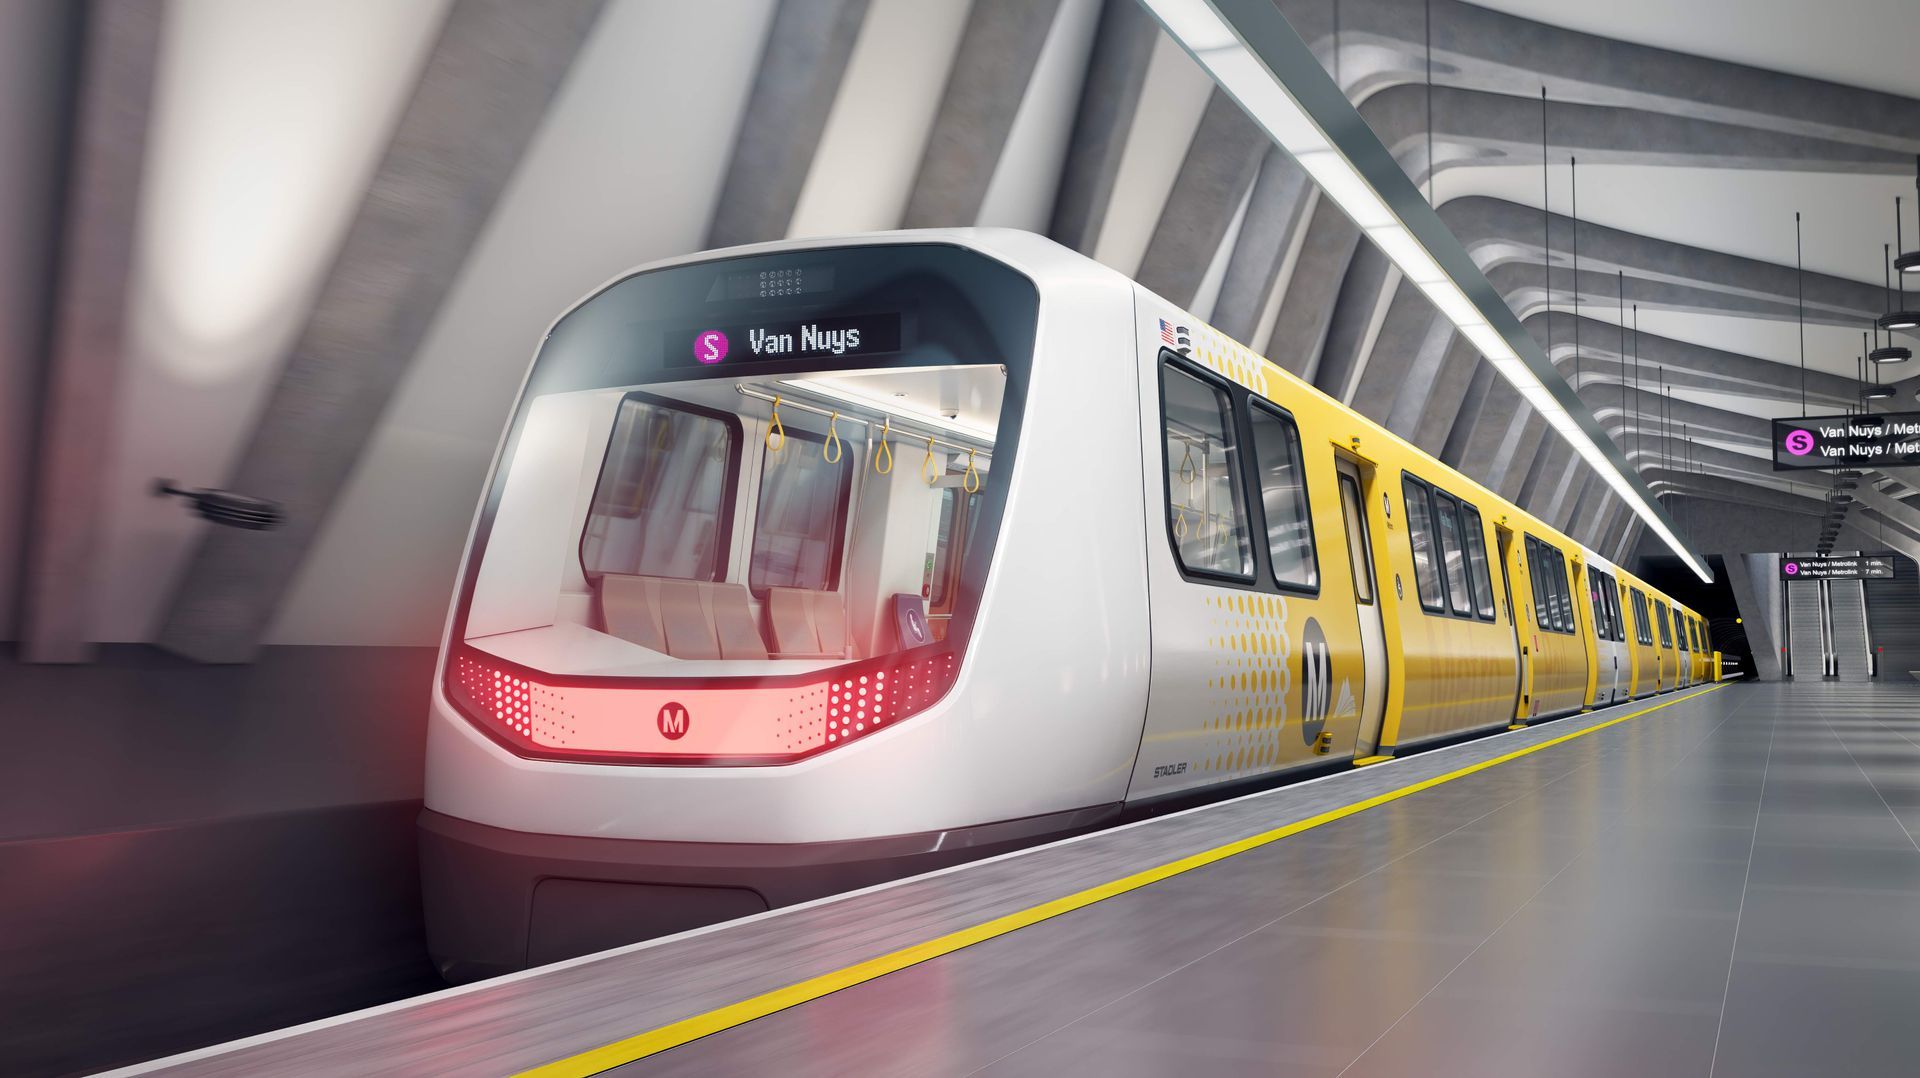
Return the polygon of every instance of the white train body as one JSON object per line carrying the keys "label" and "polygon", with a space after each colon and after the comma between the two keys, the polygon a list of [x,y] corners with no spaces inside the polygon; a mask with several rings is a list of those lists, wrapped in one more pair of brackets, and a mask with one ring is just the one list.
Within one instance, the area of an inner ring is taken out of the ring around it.
{"label": "white train body", "polygon": [[[1419,744],[1625,697],[1590,675],[1633,660],[1577,612],[1582,552],[1563,537],[1103,266],[1035,235],[988,228],[759,245],[642,267],[584,299],[550,328],[522,389],[468,541],[431,706],[421,852],[430,948],[450,978],[477,977],[800,900],[1110,822],[1128,805]],[[1552,548],[1561,570],[1541,630],[1530,591]]]}

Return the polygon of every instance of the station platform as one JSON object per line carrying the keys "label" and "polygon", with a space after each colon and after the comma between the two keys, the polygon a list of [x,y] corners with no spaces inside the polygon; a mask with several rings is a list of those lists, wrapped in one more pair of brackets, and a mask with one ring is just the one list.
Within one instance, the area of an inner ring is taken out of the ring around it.
{"label": "station platform", "polygon": [[1715,685],[1601,710],[785,910],[159,1061],[127,1072],[191,1075],[374,1074],[1190,1075],[1912,1075],[1920,1047],[1920,685]]}

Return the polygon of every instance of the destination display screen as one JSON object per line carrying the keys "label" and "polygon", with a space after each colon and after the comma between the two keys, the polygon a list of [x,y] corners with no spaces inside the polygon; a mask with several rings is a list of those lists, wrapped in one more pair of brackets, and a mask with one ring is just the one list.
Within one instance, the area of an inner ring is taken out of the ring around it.
{"label": "destination display screen", "polygon": [[1783,557],[1779,572],[1783,580],[1890,579],[1895,575],[1892,555],[1817,558]]}
{"label": "destination display screen", "polygon": [[1797,470],[1920,465],[1920,413],[1909,412],[1874,415],[1835,415],[1785,418],[1772,420],[1774,470]]}
{"label": "destination display screen", "polygon": [[762,362],[822,358],[836,360],[896,353],[902,350],[902,318],[898,312],[867,315],[773,319],[764,321],[702,326],[668,332],[664,355],[667,367],[704,368]]}

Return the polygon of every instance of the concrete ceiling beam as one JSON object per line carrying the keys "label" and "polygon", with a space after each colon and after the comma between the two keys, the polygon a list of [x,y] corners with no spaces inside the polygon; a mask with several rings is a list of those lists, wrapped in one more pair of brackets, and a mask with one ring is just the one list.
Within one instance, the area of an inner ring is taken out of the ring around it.
{"label": "concrete ceiling beam", "polygon": [[1191,305],[1246,196],[1270,141],[1230,96],[1216,87],[1211,92],[1135,276],[1140,285],[1182,307]]}
{"label": "concrete ceiling beam", "polygon": [[1799,401],[1803,384],[1811,407],[1841,409],[1858,406],[1858,385],[1854,380],[1815,369],[1808,369],[1682,341],[1647,332],[1621,334],[1615,324],[1583,316],[1576,320],[1567,310],[1555,310],[1550,316],[1543,310],[1530,315],[1522,322],[1565,375],[1574,373],[1575,333],[1577,326],[1581,377],[1616,384],[1636,382],[1644,386],[1656,367],[1667,372],[1668,385],[1735,396]]}
{"label": "concrete ceiling beam", "polygon": [[280,501],[287,519],[277,530],[259,532],[217,528],[203,532],[173,592],[155,643],[184,656],[205,662],[243,662],[254,657],[286,593],[413,360],[603,7],[605,0],[551,0],[535,7],[512,0],[455,0],[311,310],[225,486]]}
{"label": "concrete ceiling beam", "polygon": [[[1887,309],[1882,284],[1811,272],[1797,274],[1795,267],[1723,253],[1584,222],[1579,225],[1581,269],[1576,282],[1567,243],[1556,242],[1551,256],[1553,306],[1570,305],[1576,283],[1583,304],[1613,310],[1618,302],[1619,273],[1625,273],[1626,304],[1654,308],[1794,320],[1803,280],[1807,321],[1860,329]],[[1437,212],[1523,319],[1547,299],[1545,230],[1550,227],[1555,238],[1572,239],[1573,219],[1500,199],[1476,196],[1448,201]],[[1523,271],[1519,277],[1499,271],[1516,267]]]}
{"label": "concrete ceiling beam", "polygon": [[956,227],[976,224],[990,183],[1001,160],[1018,111],[1030,85],[1043,48],[1060,8],[1060,0],[973,0],[903,217],[903,228]]}
{"label": "concrete ceiling beam", "polygon": [[[1893,149],[1697,119],[1673,113],[1550,100],[1547,112],[1547,134],[1552,162],[1563,166],[1570,154],[1583,163],[1892,175],[1905,176],[1912,172],[1912,156]],[[1369,96],[1357,110],[1416,183],[1424,183],[1430,172],[1450,167],[1540,163],[1541,105],[1536,92],[1525,97],[1442,86],[1433,89],[1431,118],[1434,162],[1428,162],[1428,105],[1425,85],[1399,85]]]}
{"label": "concrete ceiling beam", "polygon": [[707,233],[706,248],[718,248],[785,238],[868,8],[868,0],[778,0]]}
{"label": "concrete ceiling beam", "polygon": [[1067,146],[1049,228],[1049,237],[1090,257],[1101,232],[1160,28],[1136,0],[1104,0],[1096,27],[1088,65]]}
{"label": "concrete ceiling beam", "polygon": [[[1909,98],[1563,29],[1457,0],[1432,0],[1433,71],[1436,84],[1536,99],[1543,83],[1554,100],[1637,110],[1879,147],[1908,155],[1920,152],[1920,104]],[[1426,81],[1425,0],[1342,0],[1337,61],[1342,84],[1356,101],[1392,85]],[[1323,0],[1281,0],[1279,9],[1331,69],[1335,62],[1334,6]]]}
{"label": "concrete ceiling beam", "polygon": [[102,500],[114,426],[100,419],[113,413],[124,366],[127,301],[153,92],[166,5],[93,0],[79,17],[80,60],[51,326],[50,354],[44,376],[26,528],[18,633],[21,657],[32,662],[82,663],[91,659],[92,590],[105,509]]}
{"label": "concrete ceiling beam", "polygon": [[1307,173],[1285,151],[1270,145],[1262,156],[1210,321],[1217,329],[1236,340],[1251,342],[1287,263],[1301,242],[1317,194]]}

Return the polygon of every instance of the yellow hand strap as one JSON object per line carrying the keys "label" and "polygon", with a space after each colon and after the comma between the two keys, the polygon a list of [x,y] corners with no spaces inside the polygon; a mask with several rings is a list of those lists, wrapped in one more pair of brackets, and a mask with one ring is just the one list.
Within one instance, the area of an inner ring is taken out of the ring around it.
{"label": "yellow hand strap", "polygon": [[936,439],[931,435],[927,440],[926,451],[920,475],[928,486],[933,486],[937,480],[937,475],[934,470],[935,459],[933,453],[933,447]]}
{"label": "yellow hand strap", "polygon": [[979,491],[981,484],[980,477],[974,462],[975,450],[970,449],[963,484],[965,491],[971,494]]}
{"label": "yellow hand strap", "polygon": [[830,463],[836,463],[841,460],[844,454],[843,445],[837,433],[837,423],[838,413],[836,410],[830,418],[829,439],[822,449],[823,459]]}
{"label": "yellow hand strap", "polygon": [[778,411],[782,398],[776,394],[772,407],[771,424],[766,437],[766,447],[769,452],[777,452],[785,445],[786,437]]}
{"label": "yellow hand strap", "polygon": [[881,434],[879,446],[875,453],[873,461],[874,469],[877,474],[890,474],[894,467],[893,455],[888,442],[890,434],[890,416],[885,421]]}

